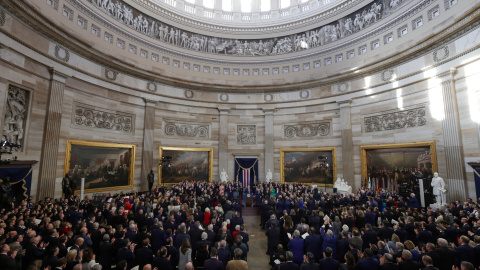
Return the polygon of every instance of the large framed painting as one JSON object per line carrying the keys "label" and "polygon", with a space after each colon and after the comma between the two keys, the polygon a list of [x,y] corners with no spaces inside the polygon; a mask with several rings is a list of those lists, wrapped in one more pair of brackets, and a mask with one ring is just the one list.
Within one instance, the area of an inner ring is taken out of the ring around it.
{"label": "large framed painting", "polygon": [[178,183],[187,180],[212,181],[213,161],[213,148],[190,148],[168,147],[160,147],[159,152],[160,156],[159,173],[158,171],[159,179],[159,184],[163,184],[165,185]]}
{"label": "large framed painting", "polygon": [[[395,180],[398,184],[409,181],[412,177],[419,177],[427,179],[432,177],[434,172],[438,171],[436,151],[436,145],[434,141],[400,144],[361,146],[362,180],[369,179],[378,179],[382,181],[390,181]],[[383,184],[388,187],[388,182],[379,184],[381,188]]]}
{"label": "large framed painting", "polygon": [[336,168],[336,148],[332,147],[327,148],[307,148],[285,149],[281,149],[281,183],[303,183],[307,184],[312,182],[320,186],[332,186],[337,173]]}
{"label": "large framed painting", "polygon": [[68,140],[67,144],[64,174],[69,174],[70,178],[76,181],[77,185],[75,191],[76,194],[80,193],[81,183],[81,179],[85,177],[85,193],[100,192],[113,190],[130,189],[133,187],[133,183],[135,156],[135,145],[106,143],[82,141]]}

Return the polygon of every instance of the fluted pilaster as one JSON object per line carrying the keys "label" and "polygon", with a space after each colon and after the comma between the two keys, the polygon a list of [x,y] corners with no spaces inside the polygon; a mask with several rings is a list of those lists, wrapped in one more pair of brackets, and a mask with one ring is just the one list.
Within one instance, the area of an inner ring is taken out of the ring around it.
{"label": "fluted pilaster", "polygon": [[[274,122],[273,115],[274,109],[264,109],[265,119],[265,169],[264,175],[265,177],[268,171],[269,170],[274,171]],[[280,180],[278,179],[272,179],[275,180]],[[258,180],[262,180],[264,179],[260,179]]]}
{"label": "fluted pilaster", "polygon": [[[144,124],[142,156],[141,171],[141,187],[142,191],[148,191],[148,183],[147,176],[153,167],[154,138],[154,131],[155,113],[156,101],[144,99],[145,103],[145,111]],[[154,181],[154,188],[156,184]]]}
{"label": "fluted pilaster", "polygon": [[[219,171],[223,171],[221,170],[226,169],[228,174],[228,117],[229,109],[223,108],[219,108],[219,115],[220,113],[219,120],[219,147],[218,151],[219,165]],[[233,177],[229,180],[233,181]]]}
{"label": "fluted pilaster", "polygon": [[56,174],[57,170],[61,120],[62,116],[63,100],[65,85],[67,79],[67,75],[60,73],[52,68],[50,70],[51,76],[46,117],[40,164],[40,171],[38,187],[38,200],[43,199],[46,197],[54,197],[55,193],[55,184],[57,176]]}
{"label": "fluted pilaster", "polygon": [[446,163],[447,181],[446,179],[448,193],[447,194],[447,201],[458,200],[462,201],[466,200],[466,181],[462,140],[459,123],[460,123],[459,117],[454,79],[453,78],[456,70],[452,69],[447,80],[441,82],[444,107],[444,118],[442,122]]}
{"label": "fluted pilaster", "polygon": [[343,164],[343,177],[347,183],[353,187],[353,190],[356,190],[357,186],[354,177],[353,154],[353,144],[351,118],[351,100],[346,100],[344,101],[338,101],[340,108],[340,124],[342,143],[342,159],[341,163]]}

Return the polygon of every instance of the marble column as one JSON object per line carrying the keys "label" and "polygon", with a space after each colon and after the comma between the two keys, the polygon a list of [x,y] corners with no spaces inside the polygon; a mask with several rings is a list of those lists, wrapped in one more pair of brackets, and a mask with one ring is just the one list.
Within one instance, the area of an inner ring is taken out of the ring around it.
{"label": "marble column", "polygon": [[343,166],[343,177],[348,184],[348,185],[352,186],[352,190],[355,191],[357,188],[354,175],[353,157],[354,153],[353,144],[351,118],[351,100],[345,100],[343,101],[338,101],[340,108],[340,124],[342,143],[342,158],[341,162]]}
{"label": "marble column", "polygon": [[[144,99],[145,103],[144,127],[143,136],[142,158],[141,167],[141,191],[148,191],[148,185],[147,176],[153,168],[154,138],[154,131],[155,113],[156,101],[152,100]],[[154,183],[153,188],[158,183],[158,174],[156,178],[157,179]]]}
{"label": "marble column", "polygon": [[[465,171],[464,158],[459,116],[454,77],[456,69],[452,68],[449,73],[447,72],[438,76],[443,80],[441,82],[444,107],[444,118],[442,122],[445,155],[446,161],[446,167],[445,169],[447,173],[446,177],[447,201],[459,200],[464,202],[466,199],[466,193],[467,187]],[[435,107],[435,104],[430,105]]]}
{"label": "marble column", "polygon": [[[219,117],[219,144],[218,153],[219,163],[218,161],[219,167],[218,169],[220,173],[224,168],[227,172],[227,174],[232,175],[228,170],[228,117],[229,109],[225,108],[218,108],[220,116]],[[229,177],[229,181],[234,181],[233,176]]]}
{"label": "marble column", "polygon": [[[274,109],[263,109],[265,116],[265,138],[264,136],[265,144],[265,150],[264,148],[265,153],[264,160],[265,158],[264,174],[262,178],[257,180],[264,181],[268,170],[274,171],[274,122],[273,115]],[[274,181],[278,181],[281,179],[271,179]]]}
{"label": "marble column", "polygon": [[[50,70],[50,87],[48,97],[47,111],[45,117],[45,125],[40,164],[37,200],[42,200],[46,197],[51,197],[52,199],[55,195],[56,180],[57,176],[59,146],[61,122],[62,118],[63,100],[65,86],[68,76],[59,72],[52,68]],[[58,188],[61,188],[59,184]]]}

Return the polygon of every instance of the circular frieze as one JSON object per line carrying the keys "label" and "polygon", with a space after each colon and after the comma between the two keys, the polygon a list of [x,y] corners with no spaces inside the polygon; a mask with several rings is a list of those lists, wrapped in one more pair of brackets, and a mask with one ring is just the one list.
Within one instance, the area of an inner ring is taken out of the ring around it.
{"label": "circular frieze", "polygon": [[438,62],[447,59],[449,56],[449,47],[447,46],[443,46],[445,47],[440,48],[437,50],[433,52],[433,58],[435,62]]}
{"label": "circular frieze", "polygon": [[68,62],[70,57],[70,51],[65,48],[64,47],[57,44],[56,43],[54,53],[56,58],[57,58],[63,61]]}
{"label": "circular frieze", "polygon": [[271,102],[273,99],[273,95],[271,94],[265,94],[264,97],[264,101],[269,102]]}
{"label": "circular frieze", "polygon": [[224,93],[220,94],[220,100],[224,102],[228,102],[229,98],[229,95]]}
{"label": "circular frieze", "polygon": [[106,78],[110,80],[115,81],[117,77],[117,72],[107,69],[106,68],[104,74]]}
{"label": "circular frieze", "polygon": [[303,90],[301,91],[300,91],[299,95],[301,99],[305,99],[309,98],[310,93],[309,92],[308,90]]}
{"label": "circular frieze", "polygon": [[348,84],[345,82],[341,83],[338,85],[338,91],[340,92],[344,92],[348,90]]}
{"label": "circular frieze", "polygon": [[185,90],[184,92],[184,96],[187,98],[193,98],[194,96],[194,91],[190,90]]}
{"label": "circular frieze", "polygon": [[198,127],[197,131],[197,135],[198,137],[207,138],[208,136],[208,128],[203,126],[199,127]]}
{"label": "circular frieze", "polygon": [[173,124],[169,123],[165,125],[165,135],[167,135],[171,136],[176,135],[176,128],[175,124]]}
{"label": "circular frieze", "polygon": [[394,73],[393,69],[386,69],[388,70],[384,70],[381,75],[382,79],[382,81],[389,81],[394,77]]}
{"label": "circular frieze", "polygon": [[153,82],[148,82],[147,87],[148,91],[153,92],[157,92],[157,84]]}

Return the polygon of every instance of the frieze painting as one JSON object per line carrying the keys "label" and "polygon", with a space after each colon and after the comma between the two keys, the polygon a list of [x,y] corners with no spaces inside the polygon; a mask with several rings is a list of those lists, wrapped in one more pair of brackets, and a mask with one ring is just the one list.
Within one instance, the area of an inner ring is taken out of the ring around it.
{"label": "frieze painting", "polygon": [[177,28],[142,13],[122,0],[87,0],[101,10],[128,27],[162,42],[187,49],[208,53],[236,56],[259,56],[285,54],[322,46],[354,34],[380,21],[411,1],[412,0],[376,0],[348,15],[326,25],[297,34],[267,39],[228,39],[197,34]]}
{"label": "frieze painting", "polygon": [[437,163],[435,142],[425,142],[401,144],[394,144],[365,146],[361,146],[362,178],[365,184],[365,179],[376,179],[378,187],[381,188],[398,190],[397,188],[404,185],[411,188],[415,183],[411,180],[418,178],[427,179],[431,179],[434,172],[438,171]]}
{"label": "frieze painting", "polygon": [[321,186],[333,186],[334,180],[336,177],[336,149],[333,147],[329,148],[309,148],[287,149],[281,149],[281,179],[282,183],[314,183]]}
{"label": "frieze painting", "polygon": [[102,191],[128,189],[133,188],[133,182],[135,155],[135,145],[121,144],[103,143],[69,140],[67,144],[65,166],[64,174],[68,174],[70,178],[76,182],[76,187],[75,192],[79,194],[81,186],[81,179],[85,177],[85,192],[89,193]]}
{"label": "frieze painting", "polygon": [[212,181],[213,157],[213,148],[188,148],[166,147],[160,147],[159,184],[174,184],[187,180]]}

